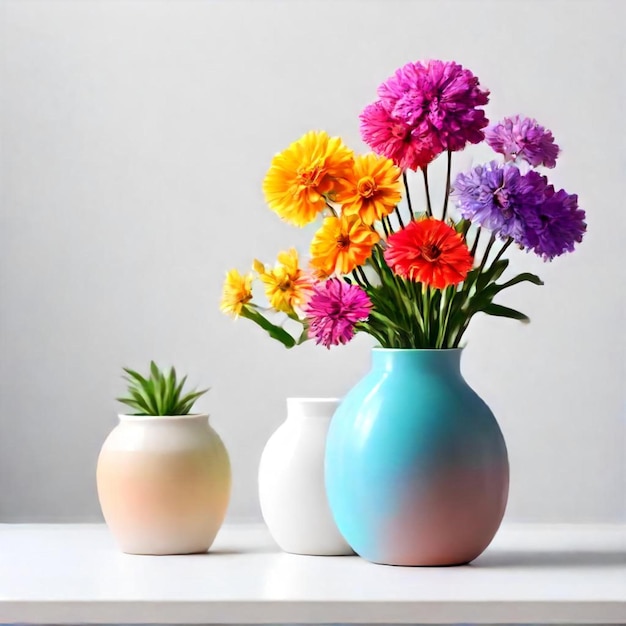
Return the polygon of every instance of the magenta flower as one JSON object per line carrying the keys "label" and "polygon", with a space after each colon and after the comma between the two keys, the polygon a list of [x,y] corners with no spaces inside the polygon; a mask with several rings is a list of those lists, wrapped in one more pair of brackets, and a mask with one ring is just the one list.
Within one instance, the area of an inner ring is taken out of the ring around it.
{"label": "magenta flower", "polygon": [[367,107],[361,115],[361,131],[363,139],[376,152],[392,158],[399,167],[414,169],[425,166],[444,150],[458,151],[464,148],[467,143],[478,143],[484,139],[483,129],[488,122],[482,109],[476,108],[487,103],[489,92],[480,89],[477,77],[457,63],[433,61],[410,63],[401,68],[378,88],[379,101]]}
{"label": "magenta flower", "polygon": [[305,310],[309,323],[309,335],[315,338],[317,344],[322,344],[328,348],[332,345],[345,344],[353,338],[356,324],[367,319],[371,306],[369,298],[363,289],[357,285],[349,284],[337,279],[330,279],[315,286]]}
{"label": "magenta flower", "polygon": [[504,155],[506,161],[513,161],[519,158],[527,162],[534,167],[542,165],[549,168],[555,167],[560,148],[554,142],[554,138],[550,130],[546,129],[533,119],[517,115],[512,117],[507,117],[497,124],[486,130],[486,140],[493,150]]}
{"label": "magenta flower", "polygon": [[428,164],[442,151],[440,144],[432,134],[422,135],[420,129],[413,128],[402,121],[394,118],[390,115],[381,102],[379,101],[367,106],[361,114],[361,132],[363,140],[378,154],[385,156],[390,159],[400,168],[415,170]]}

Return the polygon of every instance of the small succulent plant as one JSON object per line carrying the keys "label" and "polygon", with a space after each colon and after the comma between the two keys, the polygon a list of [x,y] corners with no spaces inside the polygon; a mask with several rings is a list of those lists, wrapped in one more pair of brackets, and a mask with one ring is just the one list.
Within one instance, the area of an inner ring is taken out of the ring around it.
{"label": "small succulent plant", "polygon": [[197,399],[208,391],[208,389],[183,393],[183,389],[187,376],[178,381],[175,369],[171,368],[169,374],[165,375],[157,366],[154,361],[151,361],[149,378],[145,378],[137,372],[127,368],[122,368],[127,375],[122,377],[128,382],[128,397],[117,398],[118,401],[136,410],[135,415],[156,416],[188,415]]}

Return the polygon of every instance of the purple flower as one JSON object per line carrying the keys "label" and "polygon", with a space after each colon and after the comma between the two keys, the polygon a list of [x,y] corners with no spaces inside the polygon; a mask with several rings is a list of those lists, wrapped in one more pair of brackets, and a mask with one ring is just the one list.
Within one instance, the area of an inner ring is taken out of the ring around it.
{"label": "purple flower", "polygon": [[584,211],[578,208],[578,199],[576,194],[569,195],[562,189],[556,193],[553,186],[549,185],[546,190],[544,203],[540,204],[536,213],[529,215],[527,219],[526,229],[522,243],[526,248],[531,249],[545,260],[551,260],[555,257],[574,250],[574,245],[581,242],[587,227],[585,220],[586,215]]}
{"label": "purple flower", "polygon": [[484,165],[478,166],[466,174],[459,174],[455,180],[453,194],[463,217],[490,230],[504,238],[512,237],[518,243],[523,242],[528,217],[536,214],[537,208],[544,200],[547,180],[533,170],[523,176],[517,166],[510,164],[501,165],[494,161]]}
{"label": "purple flower", "polygon": [[551,131],[546,129],[533,119],[517,115],[512,117],[507,117],[497,124],[486,130],[486,140],[493,150],[504,155],[506,161],[513,161],[519,158],[526,161],[533,167],[543,165],[549,168],[555,167],[560,148],[555,142]]}
{"label": "purple flower", "polygon": [[368,318],[371,305],[369,298],[363,289],[357,285],[352,285],[337,279],[330,279],[316,285],[305,309],[305,313],[309,321],[309,334],[316,339],[316,344],[322,344],[328,348],[332,345],[345,344],[353,338],[356,324]]}
{"label": "purple flower", "polygon": [[488,123],[483,110],[476,108],[487,103],[489,92],[480,88],[477,77],[457,63],[434,60],[425,62],[407,63],[378,88],[379,101],[367,107],[361,115],[361,131],[363,139],[376,152],[392,158],[399,167],[414,169],[425,166],[444,150],[459,151],[468,143],[478,143],[484,139],[483,129]]}

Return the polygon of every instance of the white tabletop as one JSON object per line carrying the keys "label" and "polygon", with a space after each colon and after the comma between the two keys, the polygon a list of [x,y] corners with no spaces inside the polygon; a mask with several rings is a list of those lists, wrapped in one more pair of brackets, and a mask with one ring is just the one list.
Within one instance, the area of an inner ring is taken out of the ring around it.
{"label": "white tabletop", "polygon": [[99,525],[0,525],[0,623],[174,623],[560,623],[593,624],[626,623],[626,526],[504,526],[486,553],[470,566],[447,568],[409,568],[374,565],[356,557],[308,557],[280,553],[262,526],[232,526],[223,528],[210,554],[187,556],[149,557],[120,554],[106,528]]}

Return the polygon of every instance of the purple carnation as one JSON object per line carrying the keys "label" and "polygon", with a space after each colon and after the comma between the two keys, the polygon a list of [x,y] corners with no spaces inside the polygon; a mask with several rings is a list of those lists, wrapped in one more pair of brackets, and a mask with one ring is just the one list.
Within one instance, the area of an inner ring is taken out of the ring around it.
{"label": "purple carnation", "polygon": [[309,334],[316,339],[316,344],[322,344],[328,348],[332,345],[345,344],[353,338],[356,324],[367,319],[371,306],[370,299],[363,289],[357,285],[352,285],[337,279],[331,279],[316,285],[305,309],[305,313],[309,321]]}
{"label": "purple carnation", "polygon": [[519,158],[526,161],[533,167],[543,165],[549,168],[555,167],[560,148],[555,142],[551,131],[546,129],[533,119],[517,115],[512,117],[507,117],[497,124],[486,130],[486,140],[493,150],[504,155],[506,161],[513,161]]}
{"label": "purple carnation", "polygon": [[547,185],[547,179],[532,170],[523,176],[515,165],[509,164],[502,165],[493,161],[488,164],[476,167],[467,174],[459,174],[455,180],[453,193],[462,216],[498,234],[503,238],[511,237],[520,244],[523,240],[528,216],[536,214],[538,206],[544,201],[544,196]]}
{"label": "purple carnation", "polygon": [[392,158],[399,167],[415,169],[425,166],[444,150],[458,151],[464,148],[467,143],[478,143],[484,139],[483,129],[488,123],[483,110],[476,107],[487,104],[489,92],[480,88],[477,77],[457,63],[433,60],[406,64],[378,88],[379,101],[367,107],[361,115],[361,130],[363,139],[376,152]]}
{"label": "purple carnation", "polygon": [[551,260],[555,257],[574,250],[574,245],[581,242],[587,227],[585,220],[586,215],[584,211],[578,208],[578,199],[576,194],[569,195],[562,189],[556,193],[553,186],[549,185],[546,191],[544,202],[539,206],[537,212],[528,216],[524,238],[522,243],[526,248],[531,249],[545,260]]}

